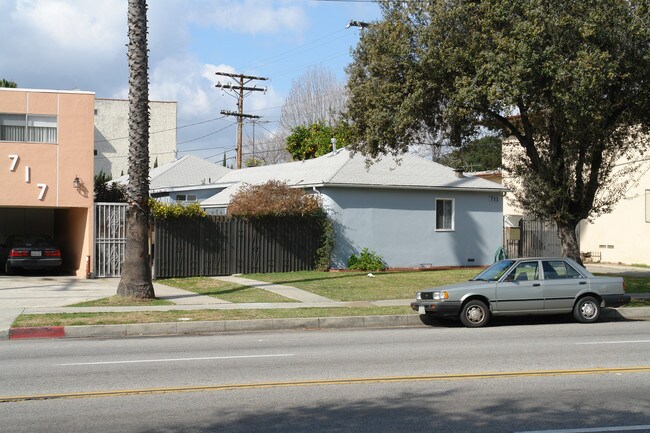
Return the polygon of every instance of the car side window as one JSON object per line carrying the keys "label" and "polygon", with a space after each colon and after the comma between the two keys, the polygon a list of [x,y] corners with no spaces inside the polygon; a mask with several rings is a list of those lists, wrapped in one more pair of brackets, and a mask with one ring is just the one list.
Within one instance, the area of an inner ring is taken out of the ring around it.
{"label": "car side window", "polygon": [[529,262],[521,262],[509,273],[505,279],[505,281],[513,282],[514,281],[518,282],[522,281],[535,280],[539,279],[538,261],[531,261]]}
{"label": "car side window", "polygon": [[549,280],[556,279],[563,279],[584,278],[581,274],[570,265],[563,261],[543,261],[544,278]]}

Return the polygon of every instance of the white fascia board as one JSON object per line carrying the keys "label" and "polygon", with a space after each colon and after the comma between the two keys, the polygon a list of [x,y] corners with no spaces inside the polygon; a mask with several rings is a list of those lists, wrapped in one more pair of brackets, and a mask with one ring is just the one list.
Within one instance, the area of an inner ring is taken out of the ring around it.
{"label": "white fascia board", "polygon": [[188,185],[182,186],[166,187],[154,189],[150,189],[150,193],[160,193],[182,191],[188,191],[209,189],[216,188],[227,188],[222,184],[203,184],[199,185]]}
{"label": "white fascia board", "polygon": [[2,91],[19,92],[43,93],[73,94],[95,95],[95,92],[90,91],[72,90],[65,90],[43,89],[19,88],[2,88]]}
{"label": "white fascia board", "polygon": [[451,191],[471,191],[484,192],[509,192],[511,189],[504,187],[485,188],[469,187],[429,186],[397,185],[387,185],[365,184],[351,184],[322,183],[318,184],[304,184],[296,185],[294,186],[303,188],[310,187],[330,187],[353,188],[382,189],[420,190]]}

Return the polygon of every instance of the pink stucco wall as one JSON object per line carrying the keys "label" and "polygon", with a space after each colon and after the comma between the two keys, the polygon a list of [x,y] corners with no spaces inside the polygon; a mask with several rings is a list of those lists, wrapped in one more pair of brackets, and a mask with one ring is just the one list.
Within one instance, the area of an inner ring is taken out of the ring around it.
{"label": "pink stucco wall", "polygon": [[[54,223],[54,236],[66,244],[66,254],[74,263],[68,263],[77,275],[86,275],[86,256],[93,256],[93,188],[94,94],[89,92],[64,92],[16,89],[0,89],[0,114],[36,114],[57,116],[57,144],[0,141],[0,208],[42,208],[53,209],[63,217],[56,217]],[[18,155],[18,160],[12,172],[12,155]],[[72,187],[76,176],[80,181],[80,189]]]}

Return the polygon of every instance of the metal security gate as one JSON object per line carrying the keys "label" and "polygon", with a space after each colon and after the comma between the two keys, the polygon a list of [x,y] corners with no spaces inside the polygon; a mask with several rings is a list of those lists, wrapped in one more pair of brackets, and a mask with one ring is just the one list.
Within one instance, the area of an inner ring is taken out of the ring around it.
{"label": "metal security gate", "polygon": [[[531,257],[554,257],[562,255],[562,246],[557,234],[557,228],[556,223],[524,218],[519,221],[519,227],[505,229],[504,242],[508,258]],[[516,237],[512,235],[516,233]]]}
{"label": "metal security gate", "polygon": [[94,273],[94,277],[119,277],[121,274],[121,269],[124,256],[126,241],[126,214],[127,204],[123,203],[95,203],[95,223],[94,227],[95,241],[95,250]]}

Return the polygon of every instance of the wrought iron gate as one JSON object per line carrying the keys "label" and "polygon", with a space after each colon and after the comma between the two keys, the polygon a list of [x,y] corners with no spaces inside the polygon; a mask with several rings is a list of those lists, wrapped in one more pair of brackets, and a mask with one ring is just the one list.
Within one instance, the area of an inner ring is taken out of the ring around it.
{"label": "wrought iron gate", "polygon": [[95,203],[95,223],[94,227],[95,235],[95,249],[94,272],[95,277],[119,277],[121,274],[121,269],[124,256],[126,241],[126,212],[127,204],[123,203]]}
{"label": "wrought iron gate", "polygon": [[557,227],[554,223],[535,220],[524,217],[519,221],[519,227],[504,229],[504,244],[508,257],[512,258],[525,257],[562,256],[562,246],[557,234]]}

